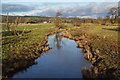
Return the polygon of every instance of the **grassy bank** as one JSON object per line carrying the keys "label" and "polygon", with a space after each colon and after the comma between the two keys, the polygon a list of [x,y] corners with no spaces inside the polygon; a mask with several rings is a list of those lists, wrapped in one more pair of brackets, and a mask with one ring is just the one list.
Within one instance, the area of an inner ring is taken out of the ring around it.
{"label": "grassy bank", "polygon": [[[54,33],[55,32],[52,32],[56,30],[54,24],[20,24],[19,28],[18,26],[18,31],[21,32],[24,28],[25,30],[25,34],[24,32],[23,36],[14,36],[13,32],[12,31],[8,32],[7,29],[8,28],[3,27],[2,30],[2,36],[3,34],[2,41],[2,50],[3,68],[3,75],[7,75],[11,72],[15,73],[16,69],[18,71],[33,64],[35,64],[34,59],[38,57],[43,52],[42,47],[46,47],[49,46],[45,43],[47,42],[45,35],[49,33],[49,35]],[[86,44],[85,44],[88,49],[89,46],[91,51],[93,54],[94,64],[94,69],[98,71],[97,72],[105,71],[109,70],[108,69],[112,71],[120,69],[119,64],[119,54],[118,47],[120,42],[118,42],[118,33],[120,33],[117,26],[106,26],[95,24],[83,24],[79,27],[81,28],[76,28],[71,24],[66,24],[66,27],[62,28],[65,30],[68,30],[68,34],[69,32],[73,37],[77,37],[77,40],[79,40],[79,38],[83,38],[85,40]],[[95,55],[99,58],[94,57]],[[115,71],[115,75],[119,76],[117,75]],[[11,74],[10,76],[12,76]]]}
{"label": "grassy bank", "polygon": [[[20,24],[20,27],[19,25],[18,30],[19,32],[23,30],[24,28],[25,30],[25,34],[24,32],[23,36],[15,36],[13,33],[13,31],[7,31],[7,29],[3,27],[2,32],[2,51],[3,67],[3,75],[5,75],[10,72],[8,71],[13,71],[19,67],[19,68],[24,66],[19,66],[21,65],[27,63],[30,63],[31,60],[32,59],[37,58],[43,50],[41,50],[41,46],[45,45],[46,41],[46,38],[45,37],[47,33],[54,31],[54,27],[56,27],[52,24]],[[24,63],[19,63],[20,62],[25,62],[26,63]],[[9,64],[12,64],[10,65],[9,66],[8,68],[8,63]],[[25,65],[27,66],[29,65],[27,64]],[[27,62],[24,61],[30,61],[28,62]],[[17,63],[15,62],[19,62]],[[30,65],[32,64],[28,64]]]}
{"label": "grassy bank", "polygon": [[29,24],[27,25],[23,25],[18,27],[18,30],[21,31],[26,27],[26,30],[23,36],[15,36],[11,34],[12,30],[11,32],[5,31],[3,31],[2,44],[3,44],[2,47],[3,47],[2,50],[3,55],[2,58],[5,59],[12,59],[14,58],[21,57],[17,55],[21,54],[25,55],[30,53],[28,52],[34,52],[38,53],[36,52],[40,49],[39,46],[45,43],[45,35],[49,32],[53,31],[55,29],[51,29],[55,27],[54,26],[53,24]]}
{"label": "grassy bank", "polygon": [[[109,74],[113,76],[119,76],[120,74],[119,68],[120,69],[119,63],[120,63],[119,59],[120,55],[119,50],[119,42],[120,44],[118,37],[119,39],[119,35],[118,35],[120,32],[117,28],[119,27],[117,26],[106,26],[95,24],[82,24],[79,29],[69,31],[69,32],[72,36],[80,38],[78,37],[80,37],[84,39],[86,43],[86,45],[88,45],[89,46],[91,51],[93,55],[94,65],[93,63],[94,67],[94,70],[95,68],[96,72],[101,72],[101,71],[106,72],[102,74],[108,73],[106,74],[110,75]],[[99,58],[94,57],[95,55]],[[84,49],[86,47],[85,45]]]}

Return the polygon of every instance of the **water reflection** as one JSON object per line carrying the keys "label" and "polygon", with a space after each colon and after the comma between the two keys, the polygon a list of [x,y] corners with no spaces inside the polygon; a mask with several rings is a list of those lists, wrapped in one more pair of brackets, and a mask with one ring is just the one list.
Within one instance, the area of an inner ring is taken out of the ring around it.
{"label": "water reflection", "polygon": [[78,48],[76,48],[76,44],[77,45],[75,41],[73,40],[68,39],[61,36],[60,37],[60,33],[57,33],[54,35],[49,36],[48,41],[49,46],[53,48],[47,52],[43,54],[37,59],[35,60],[39,63],[36,65],[34,65],[27,69],[28,70],[22,73],[18,73],[16,74],[11,78],[83,78],[83,74],[82,71],[86,66],[86,68],[91,66],[91,62],[90,64],[87,60],[84,59],[84,55],[82,54],[82,50]]}
{"label": "water reflection", "polygon": [[59,49],[63,46],[61,45],[62,43],[62,35],[61,37],[60,33],[56,33],[54,41],[56,42],[56,46],[58,50]]}
{"label": "water reflection", "polygon": [[85,79],[86,80],[90,79],[95,80],[102,80],[100,79],[109,80],[120,80],[119,74],[117,69],[111,68],[112,69],[101,70],[100,72],[100,68],[97,66],[93,66],[87,69],[83,69],[82,71],[84,80]]}

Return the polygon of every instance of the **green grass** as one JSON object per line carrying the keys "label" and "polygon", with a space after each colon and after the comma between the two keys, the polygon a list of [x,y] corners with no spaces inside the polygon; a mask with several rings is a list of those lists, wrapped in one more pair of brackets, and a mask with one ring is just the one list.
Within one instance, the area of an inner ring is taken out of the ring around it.
{"label": "green grass", "polygon": [[114,42],[118,41],[118,33],[120,33],[119,31],[109,30],[106,29],[115,29],[119,27],[117,26],[106,26],[95,24],[82,24],[80,29],[74,30],[76,31],[72,31],[70,32],[74,35],[78,35],[82,33],[84,34],[91,35],[95,36],[95,35],[100,37],[103,38],[108,39],[112,41],[116,41]]}
{"label": "green grass", "polygon": [[[7,28],[3,26],[2,29],[2,57],[3,61],[5,59],[12,59],[16,58],[16,59],[18,58],[19,60],[19,56],[24,55],[26,55],[30,53],[35,53],[40,54],[39,52],[40,48],[40,44],[41,45],[45,43],[45,36],[48,32],[52,32],[52,31],[56,30],[55,25],[51,23],[52,24],[48,23],[50,24],[46,24],[40,23],[42,24],[19,24],[19,27],[18,25],[17,29],[20,34],[25,28],[25,34],[24,32],[23,36],[15,36],[14,34],[14,30],[13,32],[14,28],[13,27],[9,28],[13,31],[8,32],[10,31],[7,31]],[[66,24],[65,23],[66,27],[63,28],[65,29],[73,27],[72,24]]]}
{"label": "green grass", "polygon": [[[18,28],[19,31],[22,31],[25,27],[25,30],[30,32],[28,32],[23,34],[23,36],[6,35],[8,34],[6,34],[4,37],[4,35],[6,32],[7,31],[3,31],[2,44],[2,59],[10,59],[17,58],[21,55],[26,55],[30,53],[38,53],[38,50],[40,50],[40,45],[44,43],[45,41],[45,35],[49,32],[54,31],[54,25],[52,24],[26,24],[28,25],[24,24],[21,24]],[[5,28],[2,29],[5,30]],[[30,31],[28,30],[32,30]],[[9,34],[9,32],[6,33],[8,33]]]}
{"label": "green grass", "polygon": [[[45,42],[45,40],[44,38],[47,33],[55,30],[55,28],[54,24],[20,24],[18,28],[16,28],[20,31],[22,31],[24,28],[25,30],[26,31],[23,36],[15,36],[7,31],[4,30],[8,30],[4,27],[2,29],[3,34],[2,41],[2,58],[5,59],[9,59],[18,58],[20,54],[21,55],[26,55],[30,53],[39,53],[40,48],[39,46]],[[108,61],[114,60],[118,60],[115,58],[111,58],[115,55],[114,54],[118,53],[118,48],[116,47],[110,47],[113,45],[118,45],[118,33],[120,33],[119,31],[113,31],[119,26],[106,26],[95,24],[91,24],[91,23],[89,24],[82,24],[79,29],[68,31],[74,36],[78,36],[87,35],[90,40],[89,43],[93,50],[94,52],[96,49],[100,50],[100,53],[98,55],[105,57],[106,57],[110,60]],[[74,27],[73,26],[72,24],[64,24],[67,26],[63,28],[65,29]]]}
{"label": "green grass", "polygon": [[117,26],[107,26],[95,24],[90,24],[92,23],[88,24],[82,24],[80,27],[80,29],[75,29],[77,30],[68,31],[74,36],[80,36],[85,35],[89,38],[88,42],[89,46],[91,46],[93,51],[99,50],[101,52],[96,54],[104,58],[105,60],[105,62],[106,65],[104,65],[105,64],[103,62],[99,63],[100,64],[103,66],[103,65],[105,66],[107,65],[109,64],[109,65],[114,67],[118,67],[118,62],[119,64],[118,58],[119,60],[118,55],[119,55],[118,48],[119,47],[115,47],[112,45],[118,45],[119,41],[118,43],[118,36],[119,38],[118,33],[119,35],[120,31],[114,31],[119,27]]}

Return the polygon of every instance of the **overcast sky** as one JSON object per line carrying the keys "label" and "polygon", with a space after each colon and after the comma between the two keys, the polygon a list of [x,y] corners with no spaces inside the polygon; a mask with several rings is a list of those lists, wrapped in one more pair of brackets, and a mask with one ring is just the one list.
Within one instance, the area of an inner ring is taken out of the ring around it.
{"label": "overcast sky", "polygon": [[2,0],[2,2],[118,2],[120,0]]}
{"label": "overcast sky", "polygon": [[117,7],[118,5],[118,3],[116,3],[120,0],[89,0],[89,3],[88,0],[84,0],[84,2],[81,0],[59,0],[61,1],[55,0],[2,0],[2,14],[7,14],[5,13],[9,12],[9,14],[14,15],[20,15],[25,16],[23,15],[36,16],[55,16],[58,11],[62,13],[64,17],[65,16],[68,17],[73,16],[90,17],[95,17],[102,16],[102,17],[106,16],[109,9],[113,7]]}

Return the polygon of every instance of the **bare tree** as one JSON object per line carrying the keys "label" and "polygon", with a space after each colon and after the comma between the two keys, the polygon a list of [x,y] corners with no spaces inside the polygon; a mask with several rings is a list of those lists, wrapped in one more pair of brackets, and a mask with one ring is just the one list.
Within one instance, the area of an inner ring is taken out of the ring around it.
{"label": "bare tree", "polygon": [[6,20],[6,26],[8,30],[9,32],[10,30],[10,26],[13,24],[9,22],[9,13],[7,13]]}
{"label": "bare tree", "polygon": [[62,16],[62,13],[58,12],[57,12],[56,16],[58,17]]}
{"label": "bare tree", "polygon": [[55,16],[54,22],[55,26],[59,29],[63,27],[62,18],[61,19],[62,14],[59,12],[57,12],[56,14],[56,18]]}
{"label": "bare tree", "polygon": [[25,30],[25,27],[24,29],[21,33],[19,33],[21,32],[17,30],[17,26],[18,27],[20,23],[21,17],[17,17],[14,23],[14,35],[18,36],[22,36]]}
{"label": "bare tree", "polygon": [[[7,13],[6,20],[6,26],[9,32],[10,30],[11,32],[10,27],[14,33],[14,35],[18,36],[22,36],[24,34],[25,30],[25,28],[21,31],[20,31],[17,29],[19,25],[21,22],[21,17],[16,17],[16,19],[11,22],[10,23],[9,17],[9,13]],[[27,23],[29,20],[29,18],[28,18],[24,20],[23,23]]]}
{"label": "bare tree", "polygon": [[112,18],[111,19],[111,23],[114,24],[115,23],[115,19],[118,17],[118,13],[119,7],[114,7],[109,10],[108,14],[111,14]]}

